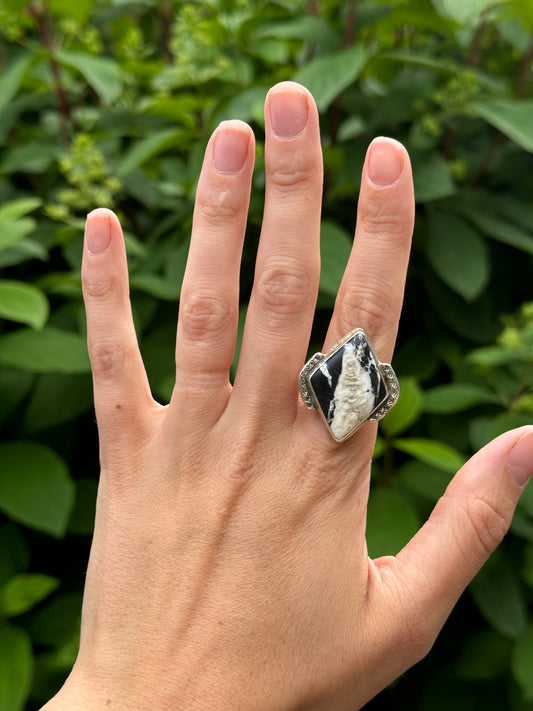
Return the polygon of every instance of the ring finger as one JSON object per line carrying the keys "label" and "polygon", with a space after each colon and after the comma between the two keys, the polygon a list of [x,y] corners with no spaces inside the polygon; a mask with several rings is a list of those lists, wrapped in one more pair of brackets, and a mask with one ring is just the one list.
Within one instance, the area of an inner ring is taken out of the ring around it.
{"label": "ring finger", "polygon": [[[346,334],[356,328],[362,328],[367,334],[380,360],[387,363],[391,359],[400,315],[414,219],[414,199],[409,157],[404,147],[393,139],[377,138],[369,147],[363,169],[354,243],[337,298],[334,311],[324,346],[325,353]],[[357,434],[355,447],[365,446],[372,452],[375,430],[366,426]],[[309,418],[306,412],[302,414],[313,435],[329,439],[319,418]],[[352,422],[352,413],[345,423]],[[323,428],[322,436],[316,431]],[[345,412],[341,406],[339,413]],[[343,420],[342,435],[345,430]]]}

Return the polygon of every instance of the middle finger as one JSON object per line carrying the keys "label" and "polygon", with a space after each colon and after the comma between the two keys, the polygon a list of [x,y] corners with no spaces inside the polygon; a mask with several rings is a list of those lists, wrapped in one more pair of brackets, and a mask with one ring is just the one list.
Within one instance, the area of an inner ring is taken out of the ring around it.
{"label": "middle finger", "polygon": [[274,87],[268,94],[265,107],[266,143],[266,184],[265,207],[253,288],[247,316],[239,365],[232,398],[239,404],[241,397],[248,408],[266,405],[293,414],[296,408],[295,388],[298,373],[307,351],[319,282],[320,258],[319,240],[322,185],[322,159],[317,109],[309,92],[297,83],[285,82]]}

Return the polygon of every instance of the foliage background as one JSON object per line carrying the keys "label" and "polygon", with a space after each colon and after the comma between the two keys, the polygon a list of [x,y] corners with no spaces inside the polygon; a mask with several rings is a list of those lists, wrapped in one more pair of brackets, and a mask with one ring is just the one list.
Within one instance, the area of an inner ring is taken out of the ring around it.
{"label": "foliage background", "polygon": [[[0,711],[35,709],[58,688],[74,660],[78,641],[80,600],[91,534],[98,471],[97,446],[79,275],[84,213],[99,205],[115,207],[127,231],[134,312],[141,345],[155,396],[165,402],[171,393],[176,308],[187,251],[195,185],[207,137],[221,119],[235,117],[251,122],[258,138],[257,163],[242,272],[242,316],[249,295],[262,209],[262,105],[267,88],[279,80],[296,79],[313,91],[321,113],[326,178],[325,182],[321,289],[311,350],[318,350],[352,240],[359,175],[368,142],[377,134],[389,134],[405,142],[413,159],[418,213],[412,260],[395,364],[403,384],[400,403],[382,424],[376,452],[368,520],[370,553],[395,553],[423,521],[456,469],[475,450],[504,429],[533,421],[533,305],[530,301],[533,245],[533,0],[414,0],[407,2],[372,0],[199,0],[191,3],[174,0],[3,0],[0,4],[0,604]],[[368,709],[532,710],[533,706],[533,492],[530,488],[520,504],[509,536],[463,597],[429,657],[368,705]]]}

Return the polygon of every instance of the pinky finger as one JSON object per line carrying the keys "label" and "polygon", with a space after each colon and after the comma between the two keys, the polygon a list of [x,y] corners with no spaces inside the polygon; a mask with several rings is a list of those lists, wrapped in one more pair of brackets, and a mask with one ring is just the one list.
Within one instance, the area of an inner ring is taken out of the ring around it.
{"label": "pinky finger", "polygon": [[155,407],[140,354],[134,327],[129,297],[128,274],[124,241],[119,221],[112,211],[101,208],[90,213],[87,218],[82,269],[82,285],[86,311],[88,347],[93,376],[95,406],[99,430],[102,462],[104,468],[108,442],[116,443],[117,439],[132,438],[139,434],[139,425],[147,421],[146,413]]}

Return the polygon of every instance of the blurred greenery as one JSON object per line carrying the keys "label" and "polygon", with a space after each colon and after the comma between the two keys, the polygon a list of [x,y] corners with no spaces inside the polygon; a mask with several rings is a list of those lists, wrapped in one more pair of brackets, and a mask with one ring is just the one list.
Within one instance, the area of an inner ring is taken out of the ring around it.
{"label": "blurred greenery", "polygon": [[[404,142],[411,154],[415,176],[417,221],[404,311],[394,363],[403,385],[399,404],[382,423],[375,455],[368,527],[370,553],[395,553],[426,517],[458,466],[495,434],[533,420],[533,306],[531,290],[533,243],[533,0],[276,0],[75,0],[1,0],[0,5],[0,599],[0,711],[34,710],[59,687],[75,658],[79,635],[80,599],[91,535],[98,471],[97,446],[79,275],[84,214],[97,206],[113,206],[126,230],[136,324],[154,395],[164,402],[172,390],[176,306],[187,252],[195,187],[207,138],[220,120],[233,116],[252,123],[257,137],[257,162],[242,271],[242,317],[249,297],[262,210],[263,171],[263,99],[272,83],[288,79],[300,80],[314,93],[321,115],[325,169],[321,291],[310,351],[319,349],[352,239],[361,168],[368,143],[376,134],[389,134]],[[530,488],[519,505],[510,534],[462,598],[429,657],[368,705],[369,709],[533,710],[533,492]]]}

